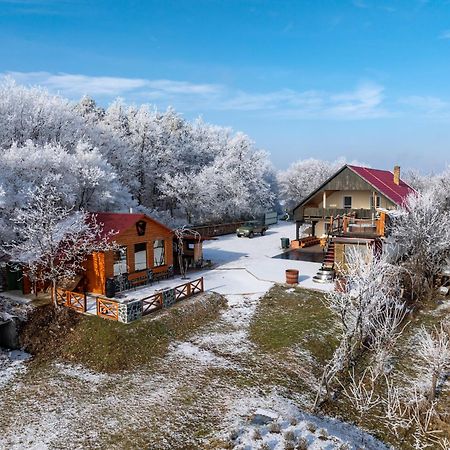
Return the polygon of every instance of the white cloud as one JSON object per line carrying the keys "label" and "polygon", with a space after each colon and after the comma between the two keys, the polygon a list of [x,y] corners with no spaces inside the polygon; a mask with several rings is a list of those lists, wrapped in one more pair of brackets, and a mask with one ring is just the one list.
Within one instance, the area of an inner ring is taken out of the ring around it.
{"label": "white cloud", "polygon": [[375,84],[363,84],[350,91],[344,92],[331,92],[312,90],[299,91],[287,88],[265,92],[252,92],[236,89],[219,84],[199,83],[178,80],[133,78],[100,76],[90,76],[78,74],[39,72],[9,72],[5,73],[20,83],[28,85],[39,85],[73,99],[77,99],[86,94],[95,97],[105,97],[109,99],[119,96],[138,102],[153,102],[159,107],[174,106],[181,110],[201,112],[214,110],[254,112],[260,114],[291,118],[364,119],[388,116],[389,112],[383,106],[383,87]]}
{"label": "white cloud", "polygon": [[8,72],[5,74],[10,76],[20,83],[38,85],[71,97],[87,94],[94,96],[117,96],[126,94],[131,92],[151,90],[162,93],[183,95],[200,94],[207,94],[218,91],[218,87],[214,85],[192,83],[168,80],[149,80],[137,78],[112,77],[102,76],[90,76],[75,74],[60,73],[56,74],[45,72]]}

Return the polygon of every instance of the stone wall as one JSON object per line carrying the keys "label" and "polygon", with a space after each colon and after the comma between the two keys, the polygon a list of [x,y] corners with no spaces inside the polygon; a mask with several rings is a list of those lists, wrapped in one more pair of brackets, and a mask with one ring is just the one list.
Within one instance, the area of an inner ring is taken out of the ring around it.
{"label": "stone wall", "polygon": [[142,317],[143,304],[141,300],[137,300],[126,303],[119,303],[118,321],[124,323],[129,323]]}

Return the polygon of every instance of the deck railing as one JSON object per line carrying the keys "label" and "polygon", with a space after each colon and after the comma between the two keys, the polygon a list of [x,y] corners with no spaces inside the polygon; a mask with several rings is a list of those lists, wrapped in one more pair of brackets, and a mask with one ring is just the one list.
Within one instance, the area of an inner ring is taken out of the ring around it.
{"label": "deck railing", "polygon": [[119,303],[116,301],[106,299],[101,297],[97,297],[96,300],[97,316],[107,319],[117,321],[119,318]]}
{"label": "deck railing", "polygon": [[357,217],[361,219],[370,219],[375,214],[375,210],[360,208],[362,209],[354,209],[332,208],[323,208],[305,207],[303,211],[303,218],[329,218],[353,214]]}
{"label": "deck railing", "polygon": [[150,314],[150,313],[162,308],[163,306],[163,299],[162,292],[159,292],[143,299],[142,300],[143,306],[142,310],[142,314],[145,315]]}
{"label": "deck railing", "polygon": [[204,281],[202,276],[201,278],[182,284],[167,290],[158,292],[148,297],[142,299],[143,305],[143,316],[162,308],[165,305],[164,300],[165,295],[169,297],[173,295],[175,303],[176,302],[192,296],[198,293],[204,292]]}
{"label": "deck railing", "polygon": [[57,304],[64,305],[70,308],[80,312],[86,312],[87,308],[87,298],[85,294],[57,288],[56,293]]}
{"label": "deck railing", "polygon": [[[142,302],[142,315],[146,315],[167,306],[199,293],[204,292],[204,282],[203,277],[200,278],[163,291],[156,292],[150,296],[137,300]],[[87,298],[85,294],[60,289],[56,289],[57,303],[62,304],[79,312],[87,312]],[[100,296],[95,296],[97,316],[110,320],[119,321],[119,311],[120,302]],[[124,321],[123,316],[120,321]]]}

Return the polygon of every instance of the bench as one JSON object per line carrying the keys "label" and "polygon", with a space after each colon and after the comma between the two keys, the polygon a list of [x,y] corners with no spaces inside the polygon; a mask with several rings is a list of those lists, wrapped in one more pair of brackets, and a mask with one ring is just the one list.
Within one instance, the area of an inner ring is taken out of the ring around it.
{"label": "bench", "polygon": [[308,247],[316,245],[320,243],[320,239],[314,236],[310,236],[306,237],[299,239],[299,247],[301,248]]}

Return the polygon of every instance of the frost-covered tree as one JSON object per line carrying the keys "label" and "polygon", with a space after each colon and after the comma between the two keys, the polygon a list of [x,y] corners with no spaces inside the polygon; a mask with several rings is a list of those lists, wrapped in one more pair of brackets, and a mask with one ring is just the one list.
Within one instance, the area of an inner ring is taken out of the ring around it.
{"label": "frost-covered tree", "polygon": [[98,106],[92,98],[84,97],[76,104],[40,88],[19,86],[9,79],[0,84],[0,182],[5,184],[5,214],[23,202],[23,195],[47,173],[53,174],[55,185],[66,194],[68,205],[89,210],[122,210],[134,207],[175,221],[189,217],[190,221],[203,222],[230,220],[257,215],[273,203],[275,187],[273,172],[266,154],[258,150],[248,137],[225,128],[210,125],[199,119],[193,122],[188,121],[172,108],[162,112],[149,105],[131,106],[118,99],[105,109]]}
{"label": "frost-covered tree", "polygon": [[404,207],[394,220],[390,230],[393,239],[399,247],[405,265],[411,272],[419,295],[433,296],[436,278],[450,253],[450,212],[447,208],[445,199],[436,187],[421,193],[417,193],[409,196]]}
{"label": "frost-covered tree", "polygon": [[32,282],[51,283],[53,300],[56,307],[56,287],[62,280],[71,279],[83,270],[83,262],[88,255],[95,251],[104,251],[115,248],[115,244],[110,242],[111,235],[102,235],[102,227],[98,224],[94,215],[90,215],[82,211],[74,212],[65,205],[64,195],[55,185],[50,176],[43,180],[42,184],[29,191],[25,205],[17,211],[13,220],[16,226],[17,237],[6,246],[6,250],[12,261],[23,266],[25,272]]}
{"label": "frost-covered tree", "polygon": [[14,144],[0,156],[0,185],[4,186],[4,200],[2,210],[2,216],[7,221],[13,216],[14,212],[26,202],[29,191],[34,189],[42,183],[43,178],[49,176],[53,185],[61,195],[65,206],[77,210],[103,211],[112,210],[123,210],[132,204],[130,195],[119,181],[112,167],[97,150],[87,143],[83,142],[77,143],[73,154],[57,144],[38,145],[28,140],[22,147]]}
{"label": "frost-covered tree", "polygon": [[311,159],[300,160],[294,163],[285,171],[279,173],[278,177],[278,181],[281,199],[286,209],[292,209],[331,176],[342,164],[342,162],[331,162],[309,158]]}
{"label": "frost-covered tree", "polygon": [[56,143],[66,148],[72,148],[84,136],[84,127],[81,117],[75,114],[69,101],[61,97],[49,94],[45,89],[37,87],[26,87],[18,85],[11,79],[6,79],[0,83],[0,148],[9,148],[12,144],[23,145],[28,139],[37,144],[44,145],[50,143]]}
{"label": "frost-covered tree", "polygon": [[328,392],[333,382],[337,380],[340,373],[347,373],[350,367],[354,366],[362,354],[368,353],[372,374],[377,376],[385,371],[396,342],[403,331],[401,326],[406,314],[406,310],[404,302],[401,298],[400,278],[401,268],[391,262],[389,256],[375,254],[372,248],[368,247],[363,251],[353,248],[348,255],[346,273],[346,283],[342,290],[329,292],[326,297],[327,307],[338,317],[341,327],[341,334],[339,343],[331,359],[324,370],[321,386],[316,401],[316,403],[319,399],[324,386]]}

